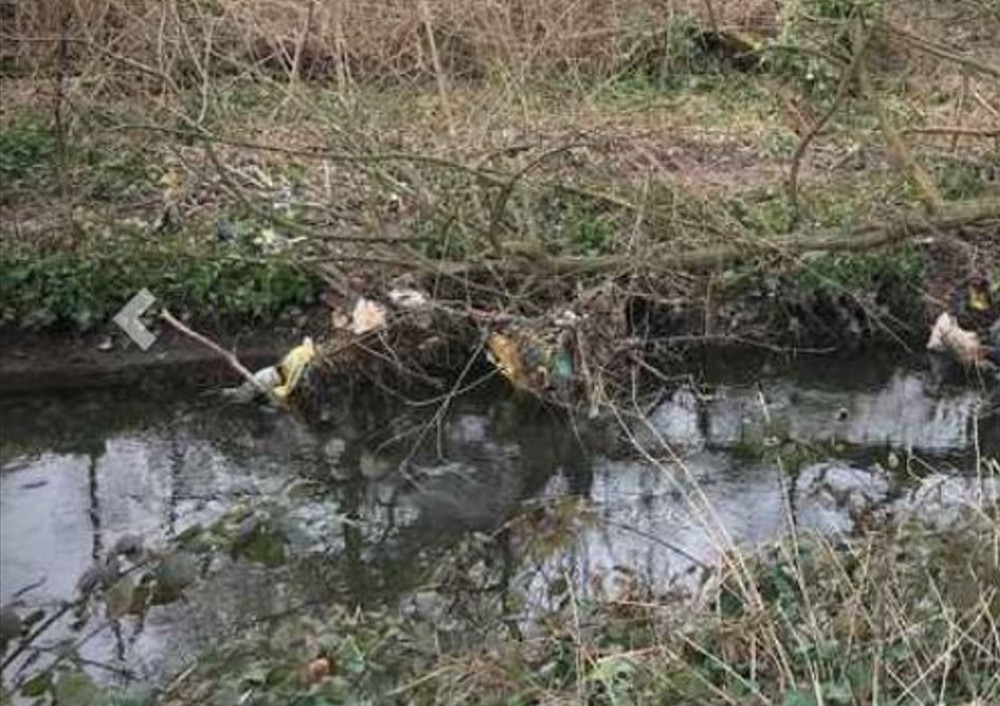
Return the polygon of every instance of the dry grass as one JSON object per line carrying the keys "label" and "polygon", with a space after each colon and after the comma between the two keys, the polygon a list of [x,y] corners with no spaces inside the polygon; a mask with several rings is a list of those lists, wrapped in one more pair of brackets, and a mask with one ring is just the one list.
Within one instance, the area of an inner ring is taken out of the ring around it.
{"label": "dry grass", "polygon": [[[590,601],[576,602],[571,577],[550,571],[549,595],[563,595],[562,607],[543,614],[529,638],[496,644],[472,654],[443,659],[436,669],[415,682],[419,703],[650,704],[654,703],[756,705],[980,704],[1000,699],[1000,596],[998,592],[1000,527],[995,486],[1000,465],[986,459],[977,463],[987,491],[951,512],[950,522],[896,516],[893,521],[858,528],[851,538],[799,533],[791,521],[787,540],[761,548],[738,547],[727,537],[698,483],[687,471],[684,461],[665,444],[635,445],[639,455],[671,479],[702,531],[712,539],[719,560],[695,590],[680,601],[668,588],[631,580],[629,570],[612,596],[592,588]],[[574,546],[573,521],[551,525],[554,512],[547,516],[549,524],[526,522],[515,537],[516,546],[548,546],[561,534]]]}
{"label": "dry grass", "polygon": [[[561,0],[406,0],[394,3],[299,0],[75,0],[19,2],[3,21],[4,56],[20,73],[50,72],[61,63],[71,65],[74,76],[89,79],[92,90],[108,95],[140,89],[155,92],[202,88],[219,76],[244,75],[291,85],[304,80],[321,80],[343,97],[360,85],[420,84],[433,87],[445,100],[456,82],[487,79],[493,88],[519,93],[555,76],[587,84],[612,78],[642,62],[668,62],[686,50],[676,28],[685,22],[744,31],[785,42],[800,32],[817,8],[802,0],[620,0],[616,2]],[[939,42],[949,43],[995,64],[999,53],[994,44],[1000,19],[989,1],[925,2],[888,2],[887,15]],[[948,70],[931,58],[912,67],[920,77]],[[891,48],[896,59],[913,57],[902,45]],[[70,45],[60,50],[58,38],[66,39]]]}
{"label": "dry grass", "polygon": [[[64,25],[72,36],[105,48],[108,56],[125,57],[166,75],[189,68],[199,71],[214,60],[222,69],[251,64],[305,77],[336,78],[341,89],[353,82],[433,76],[440,68],[453,78],[490,76],[513,82],[561,71],[579,75],[606,75],[618,69],[622,58],[635,50],[637,42],[661,32],[681,15],[707,20],[710,7],[717,22],[774,28],[778,3],[768,0],[747,3],[694,0],[553,1],[529,0],[408,0],[392,3],[364,2],[313,2],[306,0],[244,0],[217,2],[191,0],[108,2],[43,0],[18,5],[12,33],[27,40],[57,37]],[[30,64],[45,57],[30,44],[15,51]]]}
{"label": "dry grass", "polygon": [[[179,214],[183,236],[204,252],[214,251],[219,223],[245,225],[252,257],[254,233],[274,228],[298,241],[293,256],[311,264],[326,260],[344,264],[334,278],[342,291],[380,293],[397,264],[469,261],[612,255],[640,263],[717,246],[756,244],[794,228],[785,186],[794,147],[828,107],[844,64],[843,20],[808,16],[821,5],[848,6],[852,0],[804,0],[752,3],[694,0],[411,2],[383,3],[172,0],[40,2],[18,4],[16,16],[4,20],[3,124],[16,126],[26,114],[53,130],[66,148],[44,165],[21,170],[32,178],[6,185],[0,222],[4,237],[44,250],[85,249],[111,232],[141,233],[155,227],[165,210]],[[800,226],[847,228],[865,219],[891,219],[917,199],[905,176],[892,166],[870,102],[850,94],[835,119],[815,138],[802,165]],[[972,132],[996,129],[1000,116],[990,80],[887,39],[873,52],[873,78],[888,113],[904,129],[959,126]],[[434,294],[484,309],[537,317],[611,281],[616,305],[645,294],[660,301],[714,299],[727,284],[688,277],[640,277],[627,267],[590,276],[528,277],[431,277]],[[947,133],[906,135],[908,145],[941,184],[947,199],[965,199],[996,189],[995,141],[975,134],[955,138]],[[999,22],[987,3],[889,2],[889,17],[938,41],[956,43],[978,61],[993,61],[987,30]],[[731,53],[710,46],[705,32],[713,23],[768,38],[761,66],[735,67]],[[777,252],[765,263],[777,270],[795,262]],[[702,315],[699,332],[729,330]]]}

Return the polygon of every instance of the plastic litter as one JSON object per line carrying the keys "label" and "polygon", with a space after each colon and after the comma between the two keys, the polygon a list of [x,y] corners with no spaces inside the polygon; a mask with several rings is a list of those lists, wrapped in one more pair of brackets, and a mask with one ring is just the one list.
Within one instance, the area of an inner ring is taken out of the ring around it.
{"label": "plastic litter", "polygon": [[961,364],[967,366],[974,366],[986,361],[987,348],[982,345],[978,336],[975,332],[962,329],[951,313],[945,312],[938,317],[932,329],[926,348],[931,351],[948,354]]}
{"label": "plastic litter", "polygon": [[386,325],[387,311],[384,305],[362,297],[356,303],[352,313],[350,330],[356,335],[362,335],[382,328]]}
{"label": "plastic litter", "polygon": [[573,375],[573,362],[571,354],[566,349],[562,349],[557,352],[552,361],[552,371],[553,377],[556,381],[563,382],[571,380]]}
{"label": "plastic litter", "polygon": [[487,341],[488,356],[503,376],[509,380],[515,387],[525,389],[542,389],[554,384],[563,384],[572,380],[574,372],[573,358],[571,352],[559,342],[544,341],[527,334],[515,337],[499,333],[493,333]]}
{"label": "plastic litter", "polygon": [[525,387],[527,382],[521,355],[516,344],[511,338],[499,333],[492,333],[487,342],[488,353],[491,360],[503,376],[509,380],[516,387]]}
{"label": "plastic litter", "polygon": [[238,402],[250,402],[264,391],[276,402],[280,404],[286,403],[300,381],[305,371],[314,359],[316,354],[315,345],[310,337],[305,337],[302,343],[289,351],[277,366],[269,366],[256,371],[253,375],[256,385],[248,381],[237,387],[224,390],[223,394]]}
{"label": "plastic litter", "polygon": [[425,307],[428,303],[428,299],[426,295],[418,290],[410,288],[397,287],[388,292],[388,296],[390,300],[394,305],[404,309],[417,309]]}
{"label": "plastic litter", "polygon": [[286,401],[295,389],[309,364],[314,360],[316,351],[311,337],[305,337],[302,343],[288,352],[278,367],[281,380],[281,384],[271,390],[272,394],[280,401]]}

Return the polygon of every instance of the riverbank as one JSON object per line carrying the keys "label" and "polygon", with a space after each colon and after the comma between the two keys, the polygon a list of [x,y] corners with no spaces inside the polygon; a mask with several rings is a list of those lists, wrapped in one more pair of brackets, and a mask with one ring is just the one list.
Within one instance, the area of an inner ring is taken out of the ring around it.
{"label": "riverbank", "polygon": [[[554,44],[546,57],[501,56],[470,26],[430,13],[464,41],[437,46],[459,63],[424,64],[402,51],[403,74],[327,73],[338,55],[307,19],[297,54],[301,71],[281,78],[279,53],[253,59],[235,34],[220,35],[214,71],[190,54],[190,30],[179,14],[162,27],[171,51],[154,58],[129,40],[126,54],[100,52],[85,34],[47,45],[44,16],[21,12],[3,76],[0,322],[8,342],[24,332],[125,343],[109,318],[142,287],[196,328],[223,335],[292,326],[309,311],[309,334],[327,344],[337,366],[355,366],[369,342],[342,335],[359,298],[389,307],[391,346],[376,334],[374,362],[392,359],[393,374],[416,374],[440,357],[458,373],[491,333],[510,341],[520,355],[563,360],[560,376],[572,378],[572,399],[597,405],[627,397],[632,374],[666,373],[688,346],[739,344],[786,351],[841,352],[887,342],[917,350],[960,282],[978,268],[1000,279],[1000,200],[991,68],[996,51],[977,26],[997,21],[967,2],[937,14],[891,3],[866,15],[849,3],[746,13],[725,3],[713,19],[699,2],[662,20],[662,35],[636,23],[642,2],[610,24],[611,45]],[[219,18],[259,40],[280,27],[223,7]],[[431,314],[391,306],[391,293],[408,290],[421,296]],[[467,59],[465,45],[494,58],[471,73],[448,74]],[[850,32],[863,25],[873,36],[860,63],[851,52]],[[359,10],[354,61],[376,48],[364,41],[365,11]],[[146,35],[152,15],[126,11],[134,37]],[[555,369],[546,369],[527,382],[548,395]],[[579,65],[554,59],[572,48],[594,60]],[[83,32],[97,17],[79,16],[73,31]],[[560,21],[593,21],[569,9]]]}
{"label": "riverbank", "polygon": [[[144,351],[121,340],[110,342],[106,334],[67,336],[55,334],[8,334],[0,335],[0,393],[8,394],[110,387],[132,387],[139,390],[148,385],[159,386],[169,385],[179,390],[232,385],[237,379],[232,370],[217,354],[184,337],[168,333],[162,337],[154,350]],[[293,330],[287,338],[279,335],[265,337],[237,336],[223,338],[246,365],[256,369],[272,364],[283,356],[290,342],[295,342]]]}
{"label": "riverbank", "polygon": [[[952,386],[919,365],[882,374],[880,352],[923,354],[931,322],[960,299],[973,272],[1000,284],[1000,15],[979,0],[742,2],[420,1],[391,3],[76,1],[43,0],[0,7],[0,389],[4,394],[4,540],[18,558],[18,584],[4,584],[4,704],[22,699],[68,706],[115,704],[699,704],[803,706],[903,703],[981,706],[1000,699],[996,440],[987,380],[971,369]],[[228,363],[163,323],[163,308],[257,369],[311,335],[320,349],[290,411],[187,393],[238,382]],[[143,353],[110,319],[142,288],[158,300],[143,321],[159,338]],[[815,358],[812,387],[776,378]],[[765,364],[718,352],[759,350]]]}

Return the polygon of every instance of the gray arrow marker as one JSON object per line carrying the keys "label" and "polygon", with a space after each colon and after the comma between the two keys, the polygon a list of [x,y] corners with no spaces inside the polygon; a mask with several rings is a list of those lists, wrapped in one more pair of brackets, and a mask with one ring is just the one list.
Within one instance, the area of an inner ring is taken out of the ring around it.
{"label": "gray arrow marker", "polygon": [[153,345],[157,337],[143,325],[139,317],[156,301],[156,297],[147,289],[143,288],[114,316],[113,321],[144,351]]}

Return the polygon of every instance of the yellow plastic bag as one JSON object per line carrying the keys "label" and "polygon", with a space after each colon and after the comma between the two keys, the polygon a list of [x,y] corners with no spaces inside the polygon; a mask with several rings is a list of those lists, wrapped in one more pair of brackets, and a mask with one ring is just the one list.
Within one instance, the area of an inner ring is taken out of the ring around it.
{"label": "yellow plastic bag", "polygon": [[494,333],[489,337],[487,344],[490,358],[499,371],[516,387],[526,387],[528,382],[521,356],[516,343],[511,338],[499,333]]}
{"label": "yellow plastic bag", "polygon": [[289,351],[278,366],[278,370],[281,376],[282,384],[275,387],[271,391],[274,398],[282,402],[286,401],[294,390],[306,369],[315,357],[315,347],[311,337],[306,337],[300,345]]}

